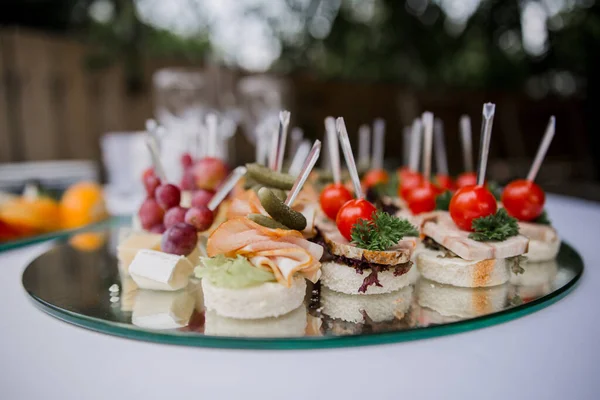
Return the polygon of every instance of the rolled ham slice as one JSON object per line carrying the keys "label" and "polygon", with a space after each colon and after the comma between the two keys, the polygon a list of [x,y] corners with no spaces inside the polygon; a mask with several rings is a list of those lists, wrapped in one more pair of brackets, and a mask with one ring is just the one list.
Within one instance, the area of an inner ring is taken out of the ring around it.
{"label": "rolled ham slice", "polygon": [[311,281],[316,282],[320,275],[320,261],[323,251],[322,247],[305,239],[300,232],[292,230],[272,229],[264,227],[244,217],[238,217],[224,223],[208,238],[207,249],[208,255],[212,257],[221,254],[230,257],[240,255],[248,258],[251,263],[257,267],[272,271],[279,283],[291,288],[294,273],[299,273]]}
{"label": "rolled ham slice", "polygon": [[429,236],[435,241],[465,260],[470,260],[477,261],[482,260],[506,258],[521,255],[528,251],[529,239],[522,235],[513,236],[503,241],[480,242],[468,238],[469,232],[461,230],[455,225],[448,213],[438,215],[437,222],[429,221],[424,224],[422,232],[425,236]]}

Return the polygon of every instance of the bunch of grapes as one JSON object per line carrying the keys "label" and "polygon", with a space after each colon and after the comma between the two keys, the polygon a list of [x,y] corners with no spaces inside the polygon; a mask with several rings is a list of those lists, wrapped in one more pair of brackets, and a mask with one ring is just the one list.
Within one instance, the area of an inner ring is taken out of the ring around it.
{"label": "bunch of grapes", "polygon": [[212,224],[214,220],[214,213],[207,206],[214,193],[207,190],[199,190],[193,194],[191,208],[180,207],[181,189],[175,185],[161,182],[152,169],[148,169],[143,176],[143,181],[147,196],[140,207],[138,214],[143,229],[151,232],[163,234],[161,245],[162,250],[168,253],[182,255],[189,255],[194,249],[197,242],[197,232],[206,231]]}

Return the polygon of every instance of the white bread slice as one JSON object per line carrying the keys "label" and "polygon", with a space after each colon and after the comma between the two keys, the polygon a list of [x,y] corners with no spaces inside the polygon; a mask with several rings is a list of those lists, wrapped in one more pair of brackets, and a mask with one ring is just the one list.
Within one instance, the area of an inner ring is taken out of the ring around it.
{"label": "white bread slice", "polygon": [[436,222],[431,221],[424,223],[422,233],[426,236],[431,237],[434,241],[443,246],[465,260],[478,260],[501,259],[521,255],[527,252],[529,240],[526,236],[518,235],[514,236],[502,241],[479,242],[468,238],[470,233],[459,229],[454,223],[449,215],[445,214],[439,214]]}
{"label": "white bread slice", "polygon": [[253,320],[224,317],[212,311],[205,312],[205,323],[204,334],[211,336],[248,337],[261,337],[265,338],[280,337],[296,337],[304,335],[307,323],[307,312],[305,306],[301,306],[296,309],[284,315],[273,318],[255,319]]}
{"label": "white bread slice", "polygon": [[530,239],[529,247],[528,251],[525,255],[530,262],[538,262],[547,261],[555,259],[559,251],[561,241],[556,231],[553,227],[546,225],[528,222],[519,222],[519,232]]}
{"label": "white bread slice", "polygon": [[408,286],[400,290],[385,294],[379,294],[368,296],[357,296],[336,292],[326,287],[322,287],[320,295],[322,313],[332,318],[339,319],[349,322],[358,323],[364,322],[365,317],[363,311],[374,322],[381,322],[393,320],[394,318],[403,319],[411,304],[413,291],[412,286]]}
{"label": "white bread slice", "polygon": [[416,285],[416,295],[417,301],[420,306],[429,308],[436,311],[443,316],[454,316],[462,318],[473,318],[479,316],[486,315],[504,309],[508,293],[508,285],[503,285],[487,288],[463,288],[440,284],[422,278]]}
{"label": "white bread slice", "polygon": [[411,308],[407,320],[410,327],[427,327],[433,325],[447,324],[463,320],[463,318],[456,316],[445,316],[434,310],[427,307],[421,307],[416,301]]}
{"label": "white bread slice", "polygon": [[444,252],[425,249],[418,254],[416,261],[417,268],[422,276],[427,279],[437,282],[462,287],[486,287],[500,285],[506,283],[510,277],[508,264],[505,259],[493,259],[477,261],[465,260],[459,257],[443,258]]}
{"label": "white bread slice", "polygon": [[303,277],[297,275],[292,282],[292,286],[288,288],[276,282],[267,282],[256,286],[239,289],[231,289],[214,286],[206,279],[202,279],[202,288],[204,295],[204,305],[207,310],[211,310],[225,317],[244,319],[258,319],[281,316],[299,307],[303,302],[306,290],[306,283]]}
{"label": "white bread slice", "polygon": [[522,274],[515,274],[511,272],[510,281],[511,284],[519,286],[533,286],[542,285],[551,282],[553,282],[558,272],[558,263],[554,260],[536,263],[528,262],[522,266],[524,271]]}
{"label": "white bread slice", "polygon": [[411,266],[408,272],[399,276],[394,276],[394,272],[393,268],[383,272],[378,272],[378,279],[382,287],[370,285],[364,294],[358,291],[362,285],[365,278],[371,273],[371,269],[365,269],[362,274],[357,273],[355,269],[344,264],[340,264],[335,262],[322,262],[321,269],[322,274],[320,279],[321,284],[332,290],[343,293],[353,295],[366,295],[390,293],[405,287],[416,281],[417,276],[415,268]]}

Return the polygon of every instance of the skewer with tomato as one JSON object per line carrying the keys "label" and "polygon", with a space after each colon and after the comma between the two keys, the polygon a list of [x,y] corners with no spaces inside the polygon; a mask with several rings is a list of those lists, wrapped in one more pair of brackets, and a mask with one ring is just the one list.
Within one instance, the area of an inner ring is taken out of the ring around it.
{"label": "skewer with tomato", "polygon": [[473,169],[472,142],[472,138],[471,121],[469,115],[462,115],[460,121],[460,126],[461,140],[463,155],[464,172],[457,177],[456,181],[456,185],[458,188],[475,185],[477,184],[477,175]]}
{"label": "skewer with tomato", "polygon": [[422,121],[418,118],[413,121],[411,129],[410,142],[410,147],[408,159],[408,165],[402,168],[398,172],[398,177],[399,181],[398,194],[399,198],[406,199],[410,191],[418,186],[422,183],[423,179],[422,175],[418,171],[419,160],[421,148],[422,126]]}
{"label": "skewer with tomato", "polygon": [[362,188],[366,191],[370,188],[378,184],[387,184],[389,181],[389,176],[383,167],[385,135],[385,121],[379,118],[374,121],[373,130],[373,146],[371,160],[371,169],[363,176],[362,183]]}

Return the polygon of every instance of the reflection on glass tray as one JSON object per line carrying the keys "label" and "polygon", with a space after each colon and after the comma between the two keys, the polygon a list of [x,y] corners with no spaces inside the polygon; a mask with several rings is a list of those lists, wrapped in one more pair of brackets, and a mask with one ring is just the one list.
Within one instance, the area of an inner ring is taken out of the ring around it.
{"label": "reflection on glass tray", "polygon": [[[185,289],[173,292],[163,292],[139,289],[127,273],[119,269],[115,254],[118,227],[113,227],[107,242],[97,249],[76,247],[71,240],[59,244],[32,262],[23,275],[24,287],[42,309],[60,318],[85,327],[122,336],[171,343],[218,347],[266,347],[289,348],[322,347],[399,341],[463,331],[502,322],[536,310],[557,300],[573,286],[583,271],[583,265],[577,253],[567,245],[563,245],[557,261],[526,265],[523,275],[514,276],[504,285],[487,288],[469,289],[440,284],[416,277],[414,284],[392,293],[377,295],[349,295],[335,292],[318,284],[308,286],[305,302],[301,307],[283,316],[258,320],[242,320],[224,317],[204,309],[201,283],[194,278]],[[349,338],[357,342],[335,342],[334,338]],[[252,340],[263,338],[262,344]]]}

